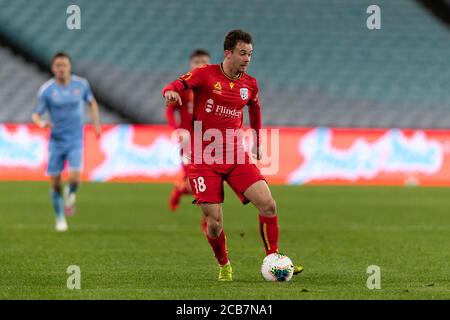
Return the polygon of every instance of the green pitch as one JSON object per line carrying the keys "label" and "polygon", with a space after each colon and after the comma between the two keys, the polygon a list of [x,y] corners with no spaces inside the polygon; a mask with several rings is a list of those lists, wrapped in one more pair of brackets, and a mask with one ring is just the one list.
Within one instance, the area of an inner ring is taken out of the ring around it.
{"label": "green pitch", "polygon": [[[0,298],[5,299],[280,299],[450,299],[450,189],[439,188],[272,187],[280,214],[280,250],[305,267],[305,272],[288,283],[267,283],[262,280],[259,270],[264,254],[258,231],[257,212],[251,205],[242,206],[228,188],[224,208],[229,254],[234,270],[234,283],[220,283],[216,281],[218,269],[210,248],[200,231],[200,211],[185,198],[179,213],[170,213],[167,208],[167,199],[171,186],[142,184],[85,184],[79,189],[77,215],[69,219],[69,233],[56,234],[47,183],[0,183]],[[381,267],[381,290],[370,290],[366,287],[367,269],[371,264]],[[66,286],[68,275],[66,271],[71,264],[81,267],[81,290],[69,290]]]}

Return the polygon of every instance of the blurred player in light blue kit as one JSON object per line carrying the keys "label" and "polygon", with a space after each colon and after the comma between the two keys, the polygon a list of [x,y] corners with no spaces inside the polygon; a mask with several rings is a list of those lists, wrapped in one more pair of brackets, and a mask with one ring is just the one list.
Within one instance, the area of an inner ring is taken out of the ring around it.
{"label": "blurred player in light blue kit", "polygon": [[[53,190],[52,195],[52,200],[56,218],[56,231],[65,232],[68,228],[64,214],[73,215],[75,211],[75,200],[82,170],[84,110],[87,104],[90,108],[97,137],[101,134],[98,105],[92,93],[87,80],[71,74],[71,60],[68,54],[61,52],[54,55],[51,66],[54,77],[41,86],[38,93],[38,102],[33,111],[32,119],[35,124],[42,128],[51,128],[49,147],[48,169],[47,173],[50,177]],[[64,196],[62,192],[62,183],[61,174],[67,161],[69,165],[69,185],[64,188]],[[43,120],[42,116],[45,112],[49,113],[50,121]]]}

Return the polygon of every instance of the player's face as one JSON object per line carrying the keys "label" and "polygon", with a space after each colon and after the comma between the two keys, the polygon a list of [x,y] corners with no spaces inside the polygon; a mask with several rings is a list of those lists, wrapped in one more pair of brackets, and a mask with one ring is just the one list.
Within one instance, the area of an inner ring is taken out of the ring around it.
{"label": "player's face", "polygon": [[225,53],[226,57],[231,63],[234,69],[242,73],[246,71],[251,60],[252,55],[253,51],[253,46],[250,44],[242,42],[238,42],[236,46],[233,51],[226,51]]}
{"label": "player's face", "polygon": [[194,56],[190,61],[190,65],[191,69],[194,69],[204,65],[210,63],[210,58],[206,55],[201,55],[197,56]]}
{"label": "player's face", "polygon": [[59,80],[63,80],[63,81],[67,80],[70,76],[71,70],[71,65],[70,60],[66,57],[57,57],[53,62],[52,67],[52,71],[55,77]]}

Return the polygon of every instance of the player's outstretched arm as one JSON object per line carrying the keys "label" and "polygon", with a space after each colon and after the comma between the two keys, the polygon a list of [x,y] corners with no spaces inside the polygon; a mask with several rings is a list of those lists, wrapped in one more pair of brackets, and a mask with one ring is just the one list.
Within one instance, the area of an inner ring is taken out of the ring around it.
{"label": "player's outstretched arm", "polygon": [[52,123],[43,119],[42,118],[38,113],[33,113],[32,115],[32,119],[33,123],[37,125],[38,127],[43,128],[50,128],[52,127]]}
{"label": "player's outstretched arm", "polygon": [[195,69],[188,73],[181,76],[181,77],[165,86],[162,91],[162,94],[165,100],[166,106],[171,105],[169,104],[178,103],[181,107],[182,101],[179,92],[189,89],[195,89],[200,87],[205,78],[206,69],[206,65]]}
{"label": "player's outstretched arm", "polygon": [[101,129],[100,120],[99,109],[98,104],[95,98],[93,98],[89,105],[91,112],[92,119],[94,126],[95,132],[98,138],[100,136],[102,131]]}

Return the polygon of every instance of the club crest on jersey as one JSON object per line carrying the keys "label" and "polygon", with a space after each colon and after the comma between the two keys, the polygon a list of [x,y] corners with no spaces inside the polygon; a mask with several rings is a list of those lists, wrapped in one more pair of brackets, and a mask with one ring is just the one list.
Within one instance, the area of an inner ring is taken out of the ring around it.
{"label": "club crest on jersey", "polygon": [[241,88],[240,91],[240,95],[242,99],[243,100],[247,100],[248,98],[248,88]]}
{"label": "club crest on jersey", "polygon": [[213,110],[214,102],[214,100],[212,99],[208,99],[206,103],[205,108],[206,112],[209,113]]}

